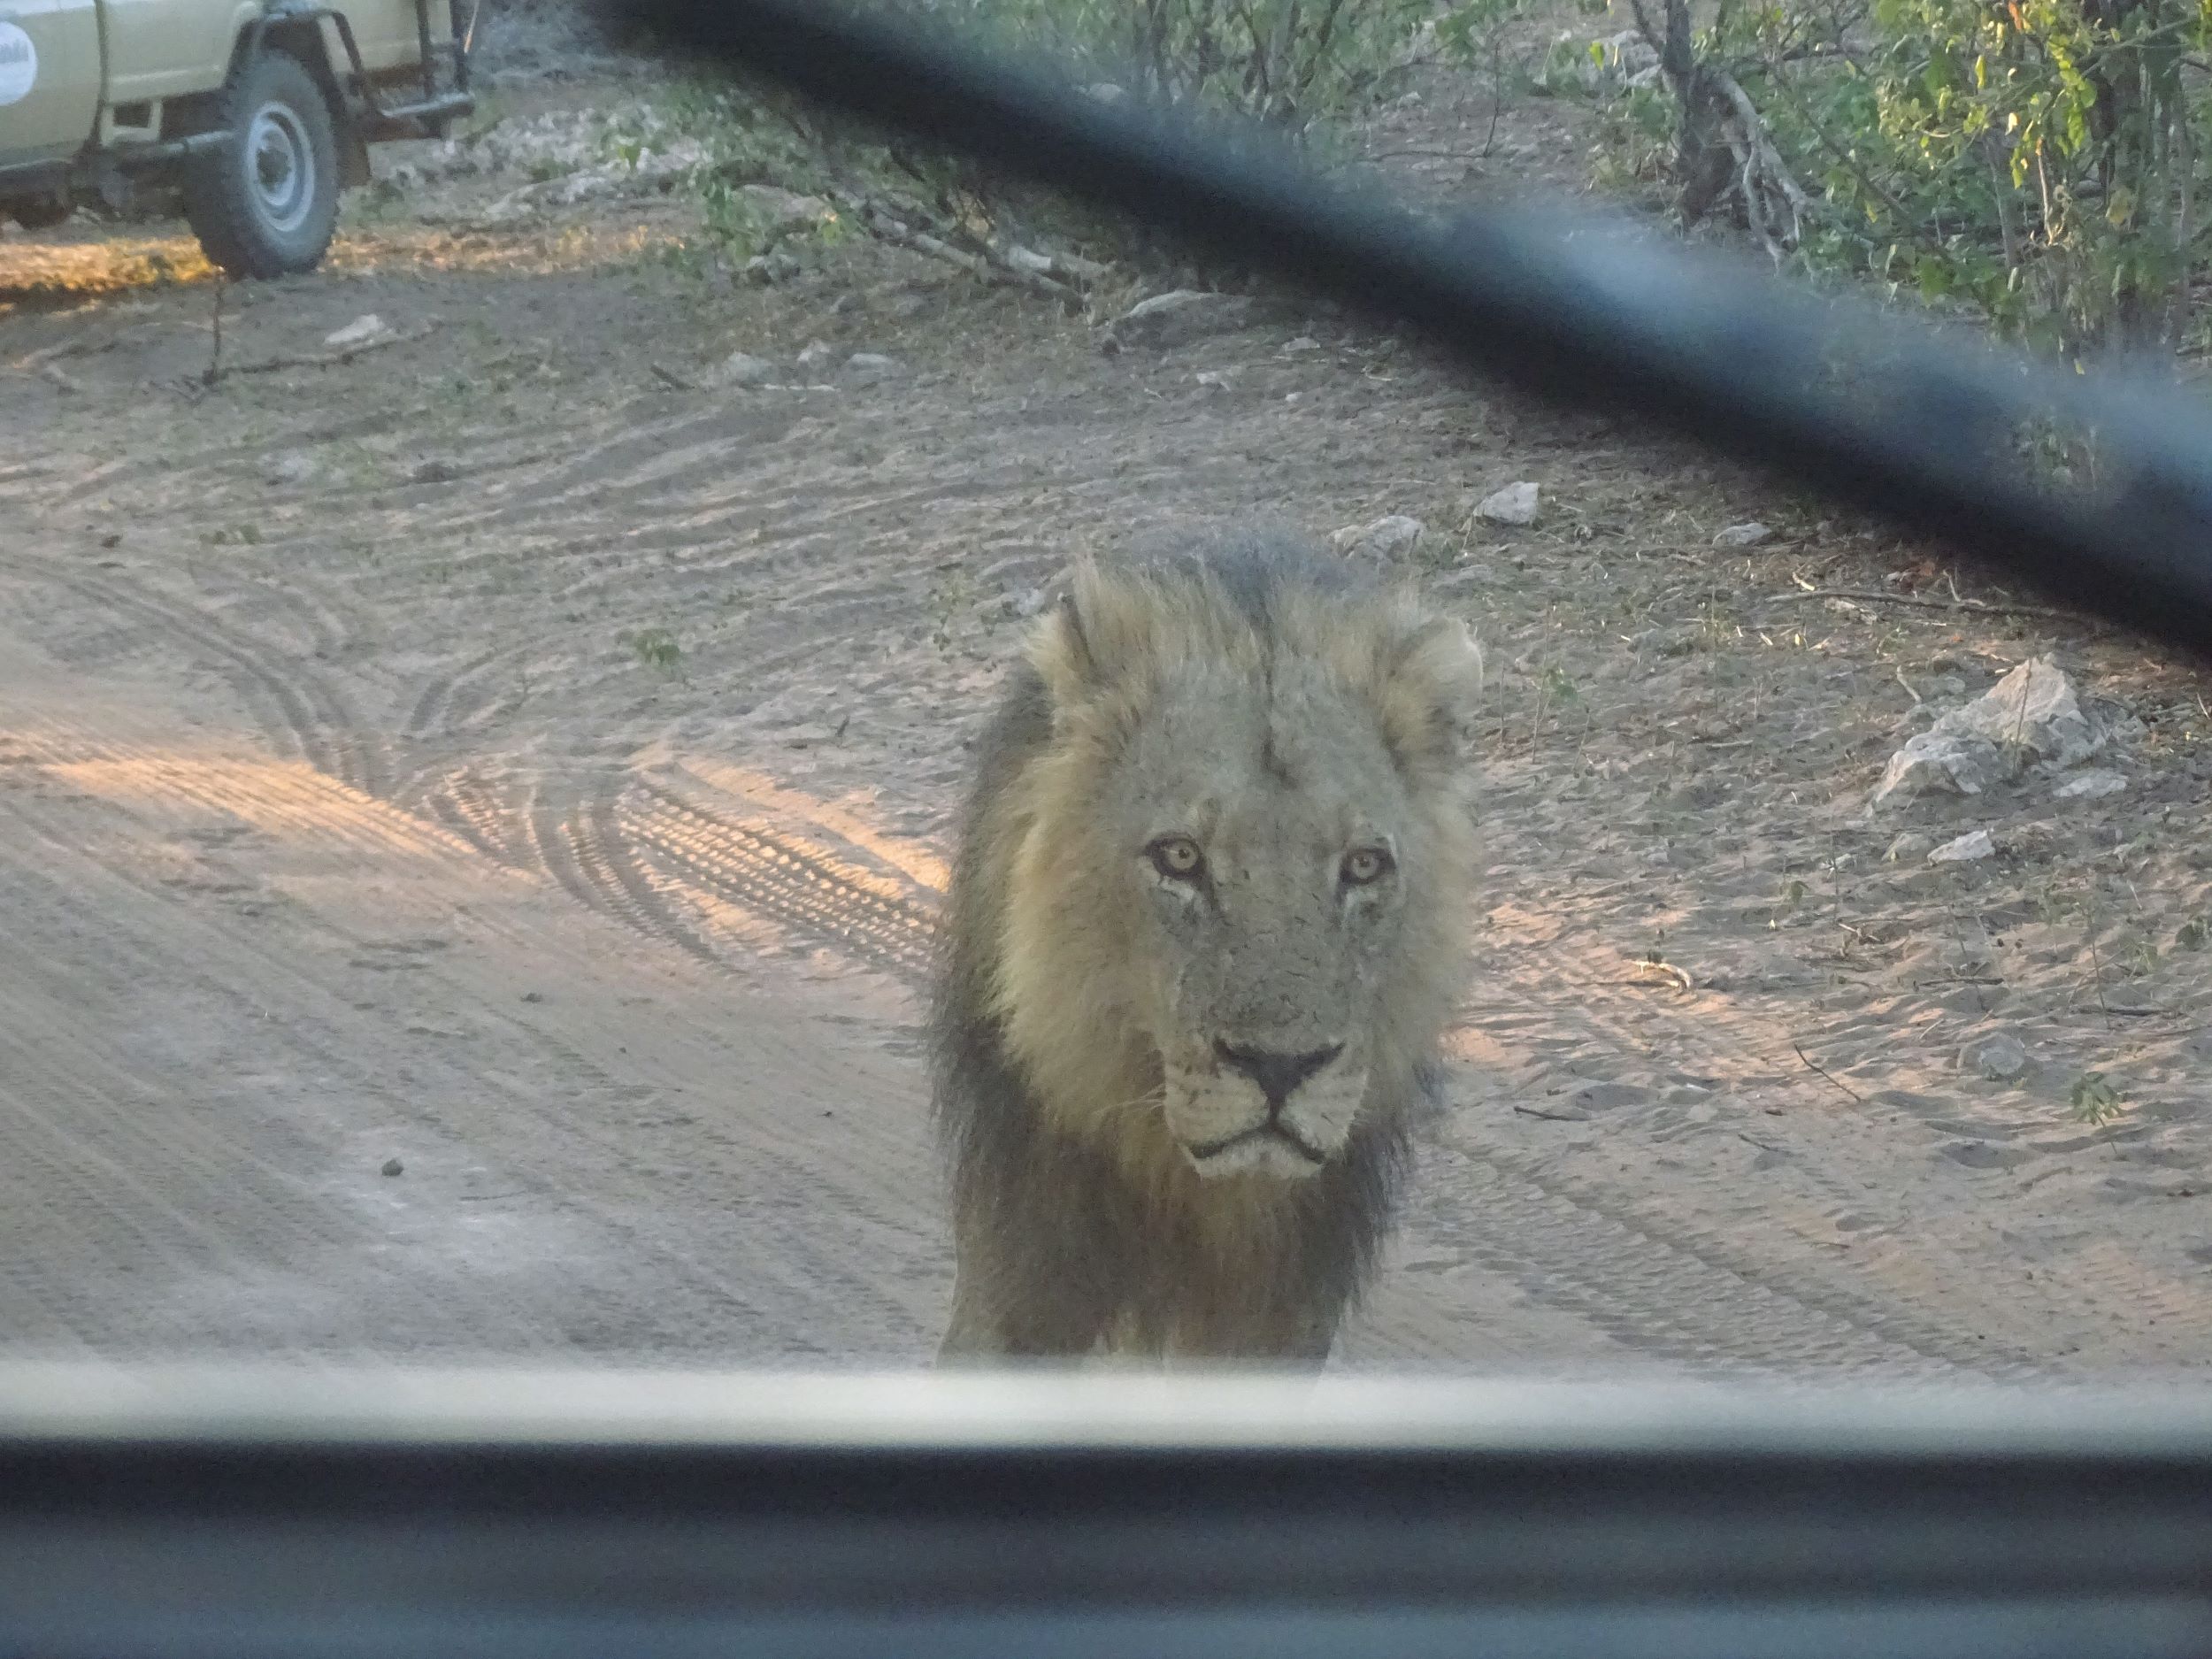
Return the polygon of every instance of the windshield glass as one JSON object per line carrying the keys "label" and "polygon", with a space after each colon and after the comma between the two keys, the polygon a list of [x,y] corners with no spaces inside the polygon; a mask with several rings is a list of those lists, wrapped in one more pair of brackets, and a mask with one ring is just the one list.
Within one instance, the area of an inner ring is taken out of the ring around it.
{"label": "windshield glass", "polygon": [[[106,16],[105,0],[0,25],[0,1358],[401,1360],[882,1369],[1096,1356],[1396,1372],[1977,1380],[2167,1372],[2212,1350],[2208,694],[2200,667],[1913,528],[1643,425],[1477,380],[1440,345],[1103,206],[680,53],[604,12],[557,0],[350,8],[353,42],[282,21],[204,49]],[[2026,27],[1971,6],[1298,0],[885,0],[858,15],[1015,59],[1089,119],[1154,122],[1411,213],[1409,236],[1472,209],[1602,210],[1640,247],[1882,305],[2078,376],[2202,356],[2194,201],[2205,87],[2177,58],[2196,14],[2054,0]],[[1967,414],[1938,424],[2007,488],[2093,493],[2131,474],[2108,433]],[[1824,386],[1879,365],[1807,353],[1801,377]]]}

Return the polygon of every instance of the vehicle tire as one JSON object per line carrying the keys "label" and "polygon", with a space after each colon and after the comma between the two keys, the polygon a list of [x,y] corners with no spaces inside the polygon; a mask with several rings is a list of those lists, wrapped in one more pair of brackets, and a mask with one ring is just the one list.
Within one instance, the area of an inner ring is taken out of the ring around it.
{"label": "vehicle tire", "polygon": [[73,213],[73,204],[65,201],[34,198],[22,198],[0,202],[0,219],[12,219],[26,231],[35,232],[55,227],[67,220]]}
{"label": "vehicle tire", "polygon": [[220,148],[195,159],[185,189],[186,217],[209,259],[236,279],[266,279],[311,270],[320,262],[335,231],[340,173],[334,116],[322,88],[303,64],[284,51],[257,51],[236,70],[224,93],[225,121],[232,135]]}

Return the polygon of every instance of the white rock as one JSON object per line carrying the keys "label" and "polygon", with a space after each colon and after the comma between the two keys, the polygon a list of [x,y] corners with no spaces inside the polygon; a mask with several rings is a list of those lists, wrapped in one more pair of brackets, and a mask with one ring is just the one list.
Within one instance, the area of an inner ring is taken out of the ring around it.
{"label": "white rock", "polygon": [[1516,526],[1529,526],[1536,520],[1540,500],[1540,486],[1532,481],[1517,481],[1491,494],[1477,503],[1476,515],[1487,522]]}
{"label": "white rock", "polygon": [[884,354],[870,352],[856,352],[847,357],[842,372],[848,380],[859,384],[872,384],[898,377],[905,373],[904,366],[898,359]]}
{"label": "white rock", "polygon": [[[2085,715],[2070,680],[2046,657],[2020,664],[1982,696],[1937,716],[1927,731],[1910,739],[1892,758],[1872,796],[1874,804],[1932,791],[1971,795],[2017,775],[2031,760],[2055,770],[2080,764],[2107,744],[2108,734]],[[2108,786],[2086,793],[2109,792]]]}
{"label": "white rock", "polygon": [[772,381],[777,374],[775,365],[767,360],[737,350],[725,359],[715,371],[713,378],[718,384],[739,387],[757,386]]}
{"label": "white rock", "polygon": [[1578,53],[1575,71],[1579,81],[1588,90],[1596,91],[1609,85],[1617,84],[1656,67],[1659,56],[1638,31],[1629,30],[1596,42],[1601,55],[1595,62],[1586,53]]}
{"label": "white rock", "polygon": [[542,186],[542,199],[556,205],[572,206],[587,202],[609,199],[623,193],[623,181],[612,173],[599,172],[580,172]]}
{"label": "white rock", "polygon": [[263,480],[272,487],[303,485],[312,480],[319,470],[312,457],[302,449],[285,450],[268,458],[263,465]]}
{"label": "white rock", "polygon": [[740,187],[739,195],[752,207],[779,228],[795,228],[821,223],[832,216],[831,204],[822,197],[800,194],[765,184],[751,184]]}
{"label": "white rock", "polygon": [[1194,378],[1196,384],[1202,388],[1220,391],[1233,390],[1233,378],[1230,373],[1225,371],[1206,371],[1199,373]]}
{"label": "white rock", "polygon": [[1427,531],[1424,521],[1407,515],[1389,515],[1362,526],[1348,526],[1334,533],[1331,539],[1332,546],[1339,552],[1378,558],[1388,558],[1409,552]]}
{"label": "white rock", "polygon": [[2031,757],[2054,767],[2073,766],[2101,749],[2107,738],[2083,712],[2071,681],[2047,657],[2036,657],[2017,665],[1984,695],[1938,718],[1931,733],[1975,738],[1998,747],[2017,764]]}
{"label": "white rock", "polygon": [[1975,796],[2010,774],[2003,757],[1993,744],[1979,739],[1961,737],[1932,730],[1912,737],[1893,756],[1871,797],[1875,805],[1937,792]]}
{"label": "white rock", "polygon": [[1310,352],[1320,349],[1319,342],[1310,335],[1300,335],[1286,342],[1280,349],[1282,355],[1291,355]]}
{"label": "white rock", "polygon": [[833,354],[832,348],[823,342],[818,340],[810,342],[799,352],[795,360],[799,367],[810,369],[818,367],[827,361]]}
{"label": "white rock", "polygon": [[1993,1081],[2010,1081],[2025,1073],[2031,1059],[2023,1043],[2008,1033],[1998,1033],[1966,1044],[1961,1050],[1961,1066]]}
{"label": "white rock", "polygon": [[1913,832],[1904,832],[1894,838],[1885,853],[1885,862],[1894,864],[1909,862],[1924,857],[1933,846],[1932,838]]}
{"label": "white rock", "polygon": [[1773,532],[1768,526],[1757,521],[1749,521],[1725,527],[1714,536],[1714,545],[1720,548],[1733,549],[1747,548],[1762,544],[1771,539]]}
{"label": "white rock", "polygon": [[2104,769],[2090,769],[2077,774],[2054,792],[2056,799],[2096,799],[2123,792],[2129,787],[2127,779],[2118,772]]}
{"label": "white rock", "polygon": [[1993,856],[1996,850],[1992,837],[1985,828],[1967,833],[1930,851],[1927,856],[1928,862],[1939,864],[1973,862]]}
{"label": "white rock", "polygon": [[327,334],[324,340],[325,346],[342,350],[357,347],[378,339],[394,331],[377,315],[372,313],[363,315],[346,326]]}
{"label": "white rock", "polygon": [[1605,54],[1609,61],[1618,65],[1625,72],[1633,73],[1658,65],[1660,58],[1658,51],[1645,40],[1640,31],[1629,30],[1616,35],[1605,42]]}

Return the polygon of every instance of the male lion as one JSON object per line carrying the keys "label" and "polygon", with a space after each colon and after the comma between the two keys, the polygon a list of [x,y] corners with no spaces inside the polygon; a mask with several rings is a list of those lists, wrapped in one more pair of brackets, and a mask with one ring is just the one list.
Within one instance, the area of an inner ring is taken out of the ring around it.
{"label": "male lion", "polygon": [[1344,566],[1288,543],[1249,541],[1074,571],[1064,599],[1041,619],[983,748],[951,887],[934,1018],[936,1107],[952,1158],[958,1276],[941,1361],[1094,1352],[1325,1362],[1344,1310],[1367,1275],[1393,1207],[1414,1110],[1426,1096],[1437,1038],[1461,982],[1473,866],[1467,724],[1480,680],[1480,654],[1462,623],[1354,581]]}

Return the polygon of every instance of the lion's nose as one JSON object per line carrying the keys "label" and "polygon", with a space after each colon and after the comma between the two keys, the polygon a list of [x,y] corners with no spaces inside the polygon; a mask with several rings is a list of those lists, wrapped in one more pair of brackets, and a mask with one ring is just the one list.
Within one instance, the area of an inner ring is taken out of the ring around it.
{"label": "lion's nose", "polygon": [[1271,1112],[1280,1110],[1291,1094],[1311,1076],[1337,1057],[1343,1051],[1341,1043],[1302,1053],[1271,1052],[1235,1045],[1217,1038],[1213,1048],[1221,1063],[1247,1076],[1261,1088]]}

